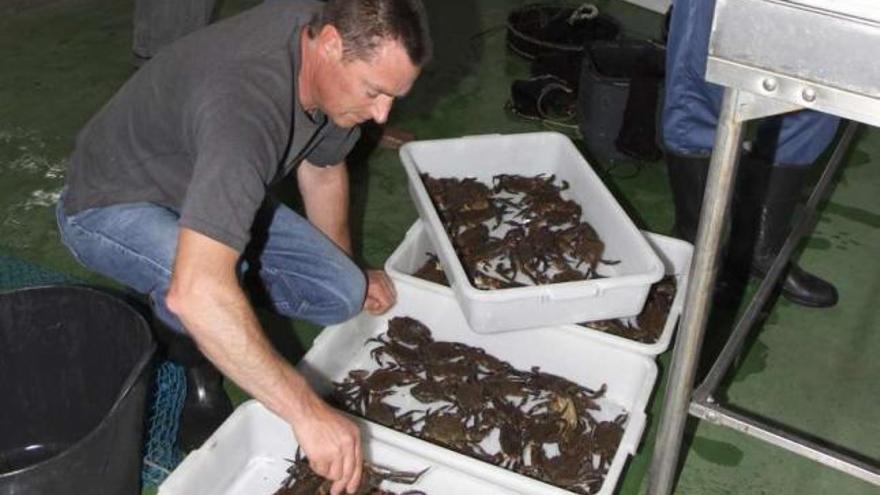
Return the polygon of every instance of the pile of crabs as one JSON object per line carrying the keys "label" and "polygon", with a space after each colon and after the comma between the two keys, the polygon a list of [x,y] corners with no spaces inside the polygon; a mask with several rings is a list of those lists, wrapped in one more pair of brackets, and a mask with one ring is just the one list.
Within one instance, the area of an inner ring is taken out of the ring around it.
{"label": "pile of crabs", "polygon": [[[491,187],[473,178],[435,178],[423,173],[422,180],[436,208],[458,256],[473,286],[480,289],[493,289],[517,287],[529,282],[535,285],[582,280],[601,277],[596,271],[597,264],[613,265],[617,262],[603,260],[604,244],[590,225],[581,221],[582,209],[576,202],[562,198],[560,193],[569,187],[564,180],[558,187],[554,176],[542,174],[530,177],[504,174],[494,176]],[[663,330],[676,289],[675,277],[668,276],[652,286],[642,313],[634,319],[616,319],[585,323],[588,327],[649,345],[658,341]],[[413,275],[435,283],[449,285],[437,258],[433,253],[428,253],[428,261]],[[503,230],[504,235],[493,235]]]}
{"label": "pile of crabs", "polygon": [[[457,342],[434,340],[430,329],[410,316],[389,319],[387,331],[370,341],[370,354],[377,368],[370,370],[352,370],[344,380],[335,383],[333,398],[338,405],[348,411],[397,430],[577,493],[590,494],[599,490],[622,437],[627,416],[622,410],[600,404],[606,390],[605,386],[592,390],[562,377],[541,371],[537,366],[527,370],[518,369],[480,348]],[[596,418],[601,411],[606,419]]]}
{"label": "pile of crabs", "polygon": [[581,220],[583,210],[575,201],[562,198],[560,193],[570,187],[564,180],[557,186],[555,176],[542,174],[530,177],[507,174],[494,175],[491,187],[473,178],[435,178],[423,173],[421,178],[452,242],[454,248],[473,286],[484,290],[585,280],[602,276],[595,271],[599,262],[610,265],[616,262],[602,260],[604,244],[590,224]]}
{"label": "pile of crabs", "polygon": [[[478,347],[459,342],[435,340],[430,329],[415,318],[400,316],[389,319],[386,331],[369,340],[370,369],[354,369],[335,385],[331,399],[338,407],[379,424],[576,493],[594,494],[601,488],[622,438],[628,417],[625,410],[608,399],[605,384],[595,390],[535,367],[520,369]],[[603,259],[605,245],[591,226],[582,220],[581,205],[560,195],[570,186],[551,175],[526,176],[502,174],[494,176],[490,186],[472,178],[435,178],[423,173],[422,179],[473,287],[486,290],[587,280],[602,277],[596,267],[618,263]],[[583,325],[645,343],[655,343],[661,335],[676,291],[675,278],[666,277],[651,288],[643,312],[634,318],[593,322]],[[326,492],[330,484],[313,473],[299,456],[278,495],[291,495]],[[415,483],[422,473],[398,473],[366,463],[360,494],[393,494],[379,487],[382,480]],[[438,284],[450,285],[436,256],[428,252],[428,261],[413,275]]]}
{"label": "pile of crabs", "polygon": [[[332,482],[316,474],[309,466],[308,460],[297,450],[296,456],[287,471],[288,475],[274,495],[330,495]],[[427,470],[415,472],[396,471],[386,467],[367,462],[363,462],[361,483],[353,495],[398,495],[392,491],[383,489],[380,485],[385,481],[389,481],[402,484],[415,484]],[[399,495],[426,495],[425,492],[417,490],[407,490]]]}

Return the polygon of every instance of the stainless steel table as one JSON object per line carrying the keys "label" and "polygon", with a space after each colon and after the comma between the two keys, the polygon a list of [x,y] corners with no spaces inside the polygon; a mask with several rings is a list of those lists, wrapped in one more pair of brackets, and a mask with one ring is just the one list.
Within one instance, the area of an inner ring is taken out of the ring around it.
{"label": "stainless steel table", "polygon": [[[740,350],[745,339],[799,241],[813,229],[816,207],[826,192],[859,123],[880,127],[880,3],[875,0],[717,0],[709,49],[706,79],[725,87],[724,95],[697,237],[696,248],[681,326],[676,342],[663,411],[649,475],[648,494],[671,494],[675,478],[687,414],[721,425],[729,427],[880,486],[880,469],[875,460],[866,460],[837,448],[832,448],[802,435],[732,410],[716,401],[713,394]],[[744,122],[796,110],[809,108],[851,120],[807,204],[805,213],[793,230],[701,387],[693,390],[696,369],[719,263],[721,240],[730,205]]]}

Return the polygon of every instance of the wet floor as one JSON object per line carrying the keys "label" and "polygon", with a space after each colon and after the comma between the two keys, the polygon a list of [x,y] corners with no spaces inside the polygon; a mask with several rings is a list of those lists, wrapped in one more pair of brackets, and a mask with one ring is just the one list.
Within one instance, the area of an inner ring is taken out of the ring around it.
{"label": "wet floor", "polygon": [[[880,423],[876,420],[880,396],[880,337],[876,296],[880,287],[880,229],[880,130],[861,132],[815,230],[799,257],[802,265],[836,283],[842,301],[832,309],[805,309],[780,300],[754,338],[723,395],[736,406],[825,438],[868,458],[880,459]],[[29,262],[91,283],[109,283],[82,270],[59,243],[51,210],[63,183],[65,161],[77,131],[131,74],[131,1],[113,0],[64,0],[15,12],[0,7],[0,255]],[[504,49],[504,23],[509,10],[525,1],[503,0],[448,1],[428,0],[438,54],[410,95],[395,108],[390,123],[413,132],[421,139],[547,130],[542,124],[516,119],[504,109],[512,79],[528,76],[528,64]],[[702,423],[691,428],[677,494],[875,494],[877,488],[727,429]],[[417,216],[406,189],[406,179],[395,152],[376,150],[362,156],[352,168],[354,220],[358,246],[366,263],[381,266]],[[667,234],[672,225],[672,205],[663,163],[593,164],[640,227]],[[656,393],[650,411],[650,425],[640,452],[630,463],[620,483],[619,494],[643,493],[663,393]],[[659,30],[660,17],[619,2],[598,2],[621,19],[629,35],[654,37]],[[303,346],[309,346],[316,328],[275,321]],[[255,2],[228,0],[222,4],[221,17],[230,15]],[[710,347],[724,329],[713,327],[706,339]],[[669,352],[660,359],[664,371],[670,360]]]}

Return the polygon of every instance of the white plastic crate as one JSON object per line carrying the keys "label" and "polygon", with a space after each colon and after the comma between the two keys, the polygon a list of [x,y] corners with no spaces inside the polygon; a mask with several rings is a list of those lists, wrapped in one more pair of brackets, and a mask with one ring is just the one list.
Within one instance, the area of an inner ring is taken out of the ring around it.
{"label": "white plastic crate", "polygon": [[[279,489],[298,445],[288,424],[254,400],[241,405],[205,443],[201,448],[190,453],[187,457],[159,488],[159,495],[271,495]],[[430,494],[466,493],[494,495],[504,495],[510,492],[468,475],[450,469],[442,465],[436,465],[414,452],[394,446],[395,439],[388,439],[388,430],[360,421],[365,457],[372,462],[397,470],[414,471],[430,468],[415,484],[407,485],[387,482],[387,488],[399,492],[418,489]]]}
{"label": "white plastic crate", "polygon": [[[321,333],[298,367],[318,391],[329,394],[333,381],[342,381],[351,369],[376,369],[368,351],[374,347],[366,341],[387,330],[387,320],[396,316],[408,316],[418,319],[430,328],[435,340],[454,341],[480,347],[520,369],[529,369],[533,366],[594,389],[606,383],[609,391],[601,401],[604,413],[611,417],[624,410],[629,416],[624,428],[624,434],[599,494],[612,494],[628,457],[635,453],[645,428],[645,409],[656,379],[657,369],[655,363],[648,357],[585,337],[585,331],[579,334],[557,328],[541,328],[530,331],[492,334],[478,334],[471,331],[454,298],[406,284],[399,284],[398,289],[398,302],[387,314],[379,317],[364,313],[344,324],[328,327]],[[565,490],[449,450],[411,436],[376,425],[376,430],[386,430],[386,439],[396,447],[413,452],[431,461],[502,487],[508,492],[539,495],[568,494]],[[413,408],[423,409],[425,405],[413,403]]]}
{"label": "white plastic crate", "polygon": [[[623,348],[649,355],[658,355],[668,348],[684,304],[693,248],[691,244],[674,238],[654,233],[643,231],[644,236],[657,253],[664,265],[666,275],[675,275],[677,290],[661,335],[657,342],[650,344],[634,341],[626,338],[577,325],[568,325],[564,327],[567,331],[578,333],[586,333],[593,338]],[[408,284],[446,297],[455,298],[451,288],[412,276],[428,260],[427,253],[437,253],[428,236],[421,221],[416,221],[406,234],[403,240],[385,262],[385,270],[397,284]]]}
{"label": "white plastic crate", "polygon": [[664,264],[667,275],[674,275],[676,282],[676,293],[671,304],[670,309],[661,334],[657,341],[650,344],[639,342],[623,337],[577,325],[569,325],[565,327],[566,331],[577,333],[588,331],[597,339],[607,342],[613,345],[649,355],[655,356],[666,351],[669,347],[684,305],[689,277],[693,248],[691,244],[678,239],[644,231],[645,236],[660,257]]}
{"label": "white plastic crate", "polygon": [[[441,140],[411,142],[401,147],[400,156],[408,176],[409,190],[458,300],[469,324],[475,332],[486,333],[632,316],[638,314],[643,307],[650,285],[662,278],[664,271],[663,264],[627,215],[568,138],[559,133],[544,132],[512,135],[490,135]],[[605,244],[604,259],[621,261],[615,265],[600,265],[601,279],[493,290],[479,290],[470,283],[420,177],[421,172],[436,177],[473,177],[489,185],[497,174],[518,174],[528,176],[553,173],[558,181],[566,180],[571,187],[562,194],[582,206],[584,220],[590,223]]]}

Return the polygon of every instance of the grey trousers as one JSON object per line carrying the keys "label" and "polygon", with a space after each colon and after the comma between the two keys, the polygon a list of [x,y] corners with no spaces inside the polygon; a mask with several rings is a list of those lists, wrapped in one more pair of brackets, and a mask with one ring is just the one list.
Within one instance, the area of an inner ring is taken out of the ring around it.
{"label": "grey trousers", "polygon": [[216,0],[136,0],[135,5],[133,22],[134,26],[133,43],[133,51],[136,56],[142,58],[151,58],[164,46],[208,24],[211,20]]}

